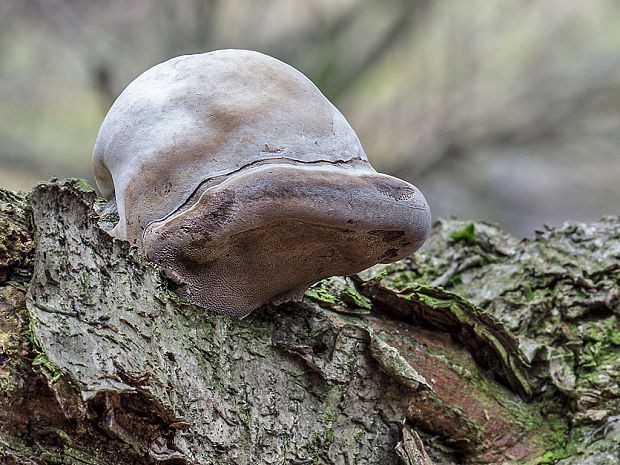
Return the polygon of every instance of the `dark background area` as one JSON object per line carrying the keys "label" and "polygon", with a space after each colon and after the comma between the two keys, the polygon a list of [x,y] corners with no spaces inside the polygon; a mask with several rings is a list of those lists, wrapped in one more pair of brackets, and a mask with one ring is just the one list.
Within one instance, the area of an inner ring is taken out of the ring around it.
{"label": "dark background area", "polygon": [[0,0],[0,187],[27,190],[38,181],[53,176],[78,176],[93,182],[89,161],[98,128],[110,105],[125,86],[145,69],[174,56],[223,48],[252,48],[279,58],[306,73],[348,118],[376,169],[411,181],[425,193],[435,217],[450,215],[496,222],[513,233],[530,236],[545,223],[555,225],[567,220],[589,220],[620,212],[620,3],[612,0],[529,0],[418,1],[318,0],[306,2],[291,0],[185,0],[174,2],[163,0]]}

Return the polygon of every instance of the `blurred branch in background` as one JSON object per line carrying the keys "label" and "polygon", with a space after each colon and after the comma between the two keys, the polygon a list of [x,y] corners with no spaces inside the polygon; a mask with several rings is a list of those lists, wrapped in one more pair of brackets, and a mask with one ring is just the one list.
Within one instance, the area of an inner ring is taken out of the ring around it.
{"label": "blurred branch in background", "polygon": [[90,177],[90,154],[99,125],[111,103],[128,83],[147,68],[174,56],[223,48],[248,48],[268,53],[302,70],[342,110],[358,134],[370,158],[378,169],[411,180],[425,192],[436,217],[456,213],[463,217],[492,219],[515,233],[528,233],[545,222],[558,223],[565,219],[590,220],[607,213],[619,213],[620,197],[620,28],[620,3],[610,0],[461,1],[457,0],[315,0],[307,3],[288,0],[186,0],[175,2],[163,0],[3,0],[0,4],[0,184],[10,188],[26,188],[49,175]]}
{"label": "blurred branch in background", "polygon": [[[290,62],[304,62],[304,57],[318,57],[307,73],[330,100],[337,101],[343,93],[363,78],[365,73],[409,33],[416,19],[424,14],[428,6],[428,0],[394,0],[378,6],[376,2],[365,0],[353,4],[330,22],[311,29],[310,34],[305,34],[291,47],[290,45],[277,55],[284,57],[291,56]],[[387,22],[375,8],[381,8],[388,13],[387,23],[376,32],[368,25],[378,18],[383,22]],[[371,39],[366,36],[364,41],[359,40],[369,28]]]}
{"label": "blurred branch in background", "polygon": [[420,155],[421,162],[413,165],[408,157],[401,157],[391,168],[403,176],[413,178],[427,175],[430,171],[440,169],[447,158],[463,156],[472,150],[517,144],[543,142],[561,138],[563,133],[573,131],[595,106],[613,96],[620,97],[620,81],[615,81],[620,64],[620,54],[614,63],[601,63],[597,69],[593,69],[580,85],[573,89],[567,89],[558,85],[557,78],[546,76],[534,76],[529,86],[516,95],[506,95],[504,99],[490,101],[482,99],[477,108],[472,107],[470,88],[449,96],[436,113],[430,112],[424,115],[433,138],[424,157]]}
{"label": "blurred branch in background", "polygon": [[[360,31],[373,22],[378,13],[376,2],[364,0],[353,2],[332,18],[319,22],[312,22],[295,38],[287,43],[279,39],[265,45],[271,53],[287,61],[304,64],[310,56],[315,58],[307,66],[309,75],[330,99],[337,100],[340,95],[353,85],[404,36],[409,32],[415,18],[422,15],[428,4],[428,0],[389,0],[379,7],[389,12],[386,23],[378,33],[370,33],[371,40],[359,41]],[[153,0],[150,7],[160,12],[154,16],[154,31],[163,38],[161,56],[170,57],[186,53],[196,53],[213,49],[215,24],[219,15],[220,3],[216,0],[187,0],[183,2],[171,2],[164,0]],[[66,0],[28,0],[35,4],[46,19],[50,21],[59,35],[87,69],[95,88],[111,106],[118,93],[113,84],[115,71],[112,64],[115,60],[102,44],[102,38],[93,38],[91,33],[83,27],[85,23],[71,3]],[[380,22],[386,22],[379,13]],[[313,8],[320,8],[319,4],[313,4]]]}
{"label": "blurred branch in background", "polygon": [[104,99],[107,110],[117,96],[112,84],[113,75],[112,60],[101,48],[99,40],[94,39],[89,32],[84,28],[83,23],[70,3],[64,0],[29,0],[39,8],[43,16],[51,22],[59,35],[66,41],[68,48],[76,54],[88,71],[95,89]]}

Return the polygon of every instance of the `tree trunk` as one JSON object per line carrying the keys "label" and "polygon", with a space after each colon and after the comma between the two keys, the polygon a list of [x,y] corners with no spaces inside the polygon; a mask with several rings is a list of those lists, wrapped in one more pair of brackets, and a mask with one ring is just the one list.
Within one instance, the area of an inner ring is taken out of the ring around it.
{"label": "tree trunk", "polygon": [[530,240],[516,240],[492,225],[441,219],[421,252],[393,265],[379,265],[353,277],[324,279],[306,293],[304,301],[260,308],[242,321],[193,306],[171,292],[160,270],[126,243],[111,238],[102,227],[111,216],[96,213],[97,195],[81,181],[41,183],[29,196],[0,191],[0,463],[13,464],[457,464],[521,463],[602,464],[620,463],[620,220],[614,217],[587,224],[569,223],[556,230],[549,228]]}

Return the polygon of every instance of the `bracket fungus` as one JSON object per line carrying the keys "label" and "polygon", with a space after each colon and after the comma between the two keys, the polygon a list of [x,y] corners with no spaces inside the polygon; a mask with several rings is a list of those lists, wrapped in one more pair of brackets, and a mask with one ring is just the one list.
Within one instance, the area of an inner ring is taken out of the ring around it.
{"label": "bracket fungus", "polygon": [[176,283],[176,292],[193,303],[241,318],[265,303],[299,299],[312,284],[328,276],[353,274],[380,262],[389,263],[409,255],[421,246],[430,230],[430,210],[420,190],[405,181],[376,172],[369,163],[356,134],[345,119],[308,78],[287,64],[257,52],[238,50],[220,50],[214,52],[176,57],[149,69],[133,81],[116,100],[102,123],[94,148],[93,163],[96,182],[105,198],[116,198],[119,220],[111,235],[136,245]]}

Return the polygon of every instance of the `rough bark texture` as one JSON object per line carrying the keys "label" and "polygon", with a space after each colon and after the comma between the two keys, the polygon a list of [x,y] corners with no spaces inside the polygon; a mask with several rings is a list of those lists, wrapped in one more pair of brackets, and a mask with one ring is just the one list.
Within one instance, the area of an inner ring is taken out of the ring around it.
{"label": "rough bark texture", "polygon": [[533,240],[516,240],[490,224],[440,220],[421,252],[396,264],[375,267],[357,276],[326,279],[308,291],[303,302],[264,307],[241,321],[187,304],[171,292],[161,272],[125,243],[113,239],[100,226],[112,219],[95,213],[96,193],[79,181],[52,182],[38,186],[29,196],[0,192],[0,463],[15,464],[310,464],[557,463],[618,464],[620,432],[620,220],[615,218],[543,231]]}

